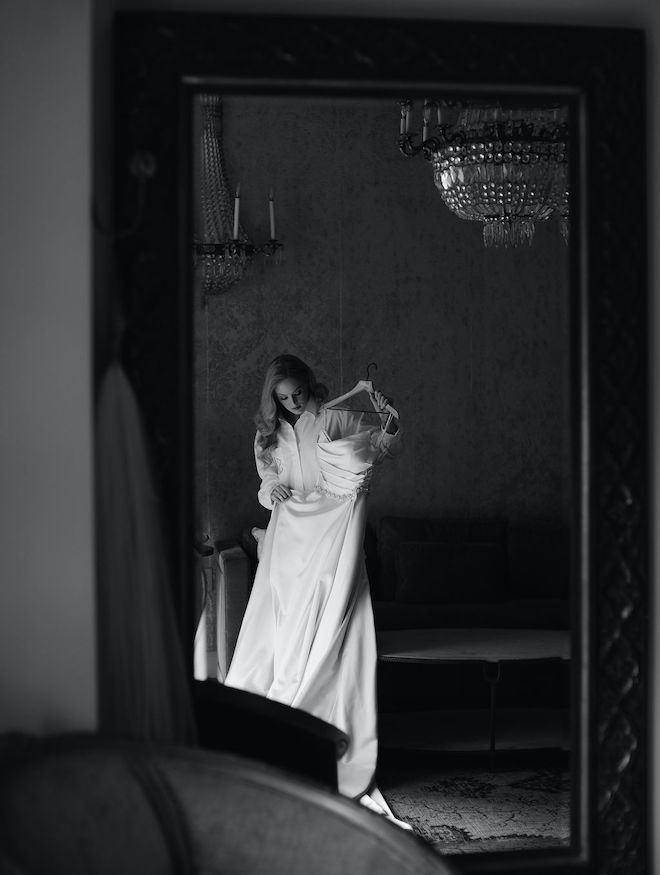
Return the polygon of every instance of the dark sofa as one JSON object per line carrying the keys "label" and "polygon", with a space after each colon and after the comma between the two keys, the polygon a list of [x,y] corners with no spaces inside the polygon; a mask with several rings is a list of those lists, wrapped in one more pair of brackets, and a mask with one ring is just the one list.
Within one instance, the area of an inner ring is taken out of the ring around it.
{"label": "dark sofa", "polygon": [[[513,522],[499,519],[430,517],[418,518],[386,516],[366,532],[365,547],[377,633],[399,629],[437,629],[440,636],[443,628],[570,629],[570,603],[569,588],[570,548],[567,528],[555,522]],[[478,665],[413,666],[382,662],[379,666],[379,711],[386,712],[488,708],[489,688]],[[542,664],[510,664],[503,667],[497,693],[499,708],[567,710],[570,702],[570,665],[550,662]]]}
{"label": "dark sofa", "polygon": [[441,875],[455,870],[421,840],[359,805],[320,786],[263,763],[226,753],[89,734],[68,734],[43,738],[16,733],[0,735],[0,871],[5,875],[189,875],[205,872],[231,875],[305,875],[311,871],[323,875],[414,872],[420,875]]}
{"label": "dark sofa", "polygon": [[377,630],[432,627],[569,628],[569,548],[567,531],[557,523],[511,523],[505,520],[470,518],[415,518],[386,516],[368,530],[365,542],[368,569]]}

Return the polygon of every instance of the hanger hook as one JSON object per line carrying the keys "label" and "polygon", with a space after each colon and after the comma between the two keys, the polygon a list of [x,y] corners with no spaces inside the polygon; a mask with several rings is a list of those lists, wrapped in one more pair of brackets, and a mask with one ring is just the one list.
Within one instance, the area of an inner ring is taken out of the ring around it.
{"label": "hanger hook", "polygon": [[366,381],[370,381],[370,371],[371,367],[374,367],[377,371],[377,367],[378,367],[376,362],[372,362],[367,365],[366,374]]}

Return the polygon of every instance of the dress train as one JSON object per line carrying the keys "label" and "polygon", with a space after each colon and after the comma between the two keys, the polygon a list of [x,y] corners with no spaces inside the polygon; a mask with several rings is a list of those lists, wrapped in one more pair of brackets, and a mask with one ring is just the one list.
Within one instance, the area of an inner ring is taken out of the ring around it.
{"label": "dress train", "polygon": [[378,814],[383,816],[388,820],[397,826],[405,830],[412,831],[412,827],[407,823],[395,817],[377,786],[373,786],[368,794],[364,794],[359,800],[360,804]]}

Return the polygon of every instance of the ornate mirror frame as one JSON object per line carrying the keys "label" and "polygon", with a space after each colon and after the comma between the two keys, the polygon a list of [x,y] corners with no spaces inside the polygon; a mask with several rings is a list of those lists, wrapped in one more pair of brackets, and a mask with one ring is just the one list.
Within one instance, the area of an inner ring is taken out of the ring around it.
{"label": "ornate mirror frame", "polygon": [[140,182],[145,183],[146,195],[134,231],[118,243],[122,292],[127,321],[123,360],[147,419],[171,540],[171,563],[180,587],[176,594],[185,640],[193,612],[188,590],[192,536],[191,315],[185,291],[189,275],[189,208],[186,203],[187,108],[191,81],[230,82],[235,90],[310,89],[351,93],[398,94],[414,90],[560,93],[571,108],[574,135],[572,148],[571,271],[574,364],[575,536],[574,652],[581,658],[574,699],[576,719],[572,843],[570,850],[466,855],[453,861],[465,872],[645,872],[647,833],[648,556],[647,313],[645,181],[645,51],[643,33],[634,30],[530,26],[402,20],[226,16],[209,14],[121,13],[116,18],[115,190],[117,228],[132,224]]}

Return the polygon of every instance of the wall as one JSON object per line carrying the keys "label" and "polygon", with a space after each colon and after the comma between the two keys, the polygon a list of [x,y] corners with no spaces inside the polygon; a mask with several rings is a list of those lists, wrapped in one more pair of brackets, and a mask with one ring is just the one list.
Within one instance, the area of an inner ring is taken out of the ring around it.
{"label": "wall", "polygon": [[2,109],[0,224],[0,309],[0,369],[2,486],[0,490],[0,554],[2,566],[0,589],[0,730],[24,728],[38,732],[93,727],[96,723],[94,572],[92,523],[90,306],[91,302],[90,167],[90,8],[86,0],[19,0],[3,4],[0,14],[0,105]]}
{"label": "wall", "polygon": [[253,421],[266,365],[280,351],[292,352],[307,361],[335,397],[353,386],[373,359],[379,364],[373,380],[393,397],[403,417],[404,455],[379,470],[369,501],[372,522],[383,514],[497,516],[514,520],[565,520],[568,513],[568,251],[555,220],[539,223],[533,244],[511,249],[483,247],[481,224],[461,221],[444,206],[433,183],[431,167],[420,157],[406,161],[395,146],[400,114],[396,98],[351,99],[224,97],[223,102],[224,156],[231,189],[241,182],[241,223],[257,244],[268,234],[267,195],[272,185],[276,194],[278,236],[285,242],[285,262],[277,266],[257,256],[244,278],[216,297],[195,296],[199,528],[211,539],[236,537],[245,526],[267,518],[255,499],[259,483],[252,454]]}

